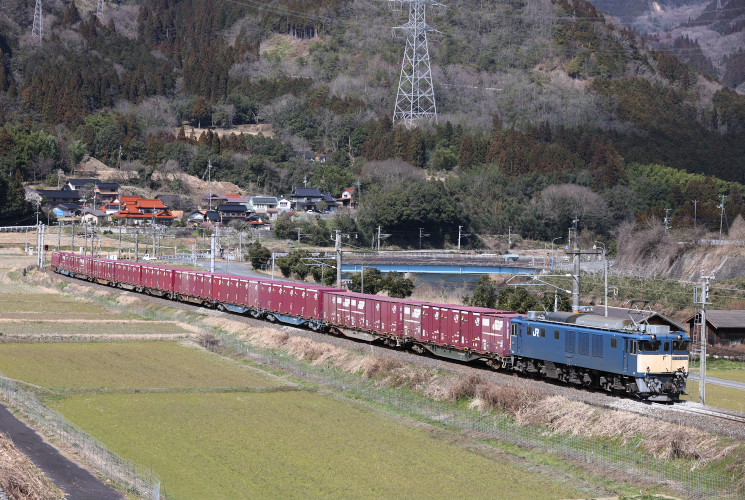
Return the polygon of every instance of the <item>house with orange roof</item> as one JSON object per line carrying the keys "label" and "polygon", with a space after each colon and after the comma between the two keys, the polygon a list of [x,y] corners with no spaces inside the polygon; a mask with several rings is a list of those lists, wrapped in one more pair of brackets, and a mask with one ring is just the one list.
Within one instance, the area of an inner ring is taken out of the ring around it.
{"label": "house with orange roof", "polygon": [[176,217],[169,208],[159,199],[147,199],[137,196],[124,196],[119,200],[120,210],[110,216],[113,221],[120,221],[125,224],[130,224],[141,225],[147,223],[165,225],[170,225]]}

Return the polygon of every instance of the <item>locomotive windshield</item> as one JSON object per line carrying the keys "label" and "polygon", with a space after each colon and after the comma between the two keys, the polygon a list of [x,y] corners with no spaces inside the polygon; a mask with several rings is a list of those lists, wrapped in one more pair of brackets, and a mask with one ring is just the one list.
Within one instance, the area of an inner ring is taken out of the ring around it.
{"label": "locomotive windshield", "polygon": [[657,340],[653,341],[651,340],[639,340],[639,352],[658,352],[660,349],[661,342]]}
{"label": "locomotive windshield", "polygon": [[674,340],[673,343],[673,351],[688,352],[689,350],[690,341],[684,340]]}

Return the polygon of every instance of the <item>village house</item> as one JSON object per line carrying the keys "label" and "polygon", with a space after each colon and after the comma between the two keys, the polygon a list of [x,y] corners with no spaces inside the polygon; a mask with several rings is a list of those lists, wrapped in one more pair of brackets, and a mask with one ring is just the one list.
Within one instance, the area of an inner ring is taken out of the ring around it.
{"label": "village house", "polygon": [[149,223],[154,224],[169,225],[174,221],[175,217],[168,207],[160,200],[156,199],[147,199],[137,196],[123,196],[119,201],[121,210],[111,215],[112,220],[116,220],[123,221],[124,224],[134,224],[139,225]]}
{"label": "village house", "polygon": [[[708,344],[732,345],[745,343],[745,310],[706,310],[706,318],[707,338]],[[700,312],[689,318],[686,322],[689,328],[689,334],[694,342],[700,342],[701,338],[701,321]]]}

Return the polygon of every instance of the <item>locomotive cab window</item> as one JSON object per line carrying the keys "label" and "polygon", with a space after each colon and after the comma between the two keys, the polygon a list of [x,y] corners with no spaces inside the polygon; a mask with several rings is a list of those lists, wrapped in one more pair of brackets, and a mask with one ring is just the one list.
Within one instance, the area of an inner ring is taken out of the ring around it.
{"label": "locomotive cab window", "polygon": [[661,344],[661,341],[643,340],[639,340],[638,343],[639,351],[644,352],[659,352]]}
{"label": "locomotive cab window", "polygon": [[560,331],[558,330],[554,330],[554,339],[559,340],[560,338]]}
{"label": "locomotive cab window", "polygon": [[673,351],[680,352],[688,352],[689,348],[689,341],[681,340],[674,340],[673,343]]}
{"label": "locomotive cab window", "polygon": [[516,324],[512,324],[511,327],[511,335],[513,336],[517,336],[518,334],[518,325]]}
{"label": "locomotive cab window", "polygon": [[613,337],[611,340],[610,344],[611,348],[617,348],[617,338]]}

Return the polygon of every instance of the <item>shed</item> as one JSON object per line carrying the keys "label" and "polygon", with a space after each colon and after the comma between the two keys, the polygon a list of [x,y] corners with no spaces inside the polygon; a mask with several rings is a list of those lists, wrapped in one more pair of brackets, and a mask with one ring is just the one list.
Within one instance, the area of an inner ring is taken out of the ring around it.
{"label": "shed", "polygon": [[[745,343],[745,310],[706,310],[707,337],[708,344],[733,345]],[[700,341],[701,333],[700,323],[701,324],[700,312],[690,317],[686,322],[688,325],[691,338],[696,342]]]}

